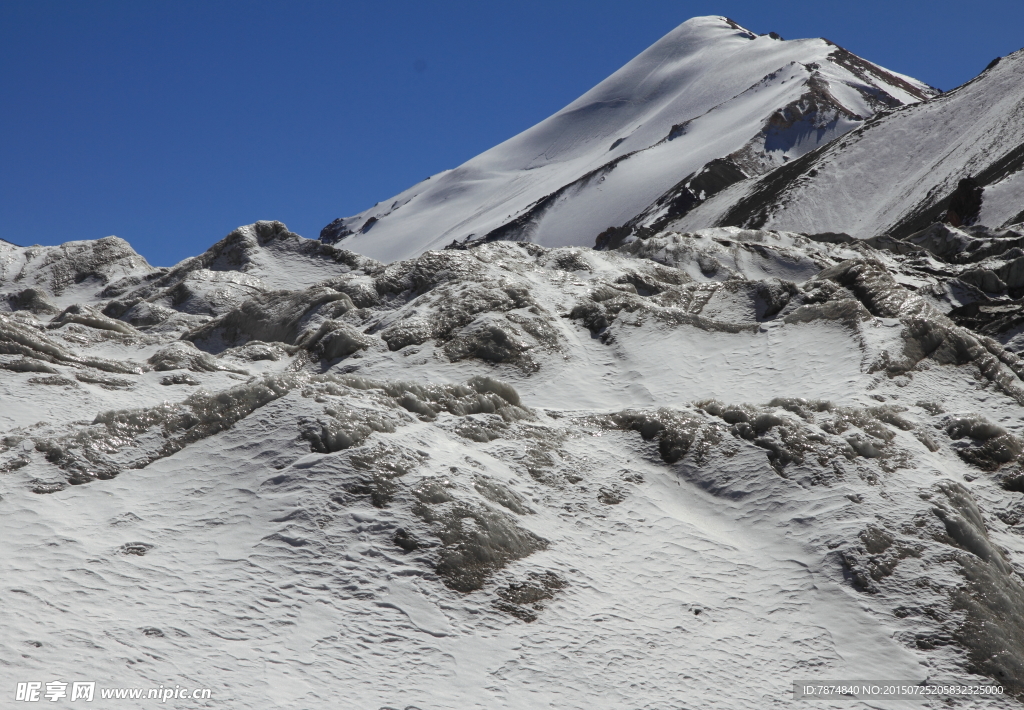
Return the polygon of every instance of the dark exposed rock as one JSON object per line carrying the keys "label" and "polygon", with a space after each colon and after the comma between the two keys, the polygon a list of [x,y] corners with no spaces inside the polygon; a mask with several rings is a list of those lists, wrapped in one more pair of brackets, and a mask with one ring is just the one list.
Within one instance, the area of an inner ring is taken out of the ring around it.
{"label": "dark exposed rock", "polygon": [[30,378],[29,382],[33,384],[39,384],[60,386],[69,387],[78,387],[78,385],[75,381],[65,377],[57,375],[46,377],[38,377]]}
{"label": "dark exposed rock", "polygon": [[75,374],[75,379],[80,382],[84,383],[97,385],[104,389],[111,390],[122,390],[132,388],[136,383],[131,380],[106,376],[101,376],[87,372],[79,372]]}
{"label": "dark exposed rock", "polygon": [[345,226],[343,218],[338,218],[333,221],[322,229],[319,236],[319,240],[324,243],[333,244],[352,234],[351,230]]}
{"label": "dark exposed rock", "polygon": [[28,288],[16,293],[10,294],[6,297],[10,308],[13,311],[25,310],[38,315],[54,314],[59,312],[59,308],[52,303],[46,293],[40,289]]}
{"label": "dark exposed rock", "polygon": [[180,385],[198,386],[200,382],[187,373],[176,373],[172,375],[161,377],[160,384],[165,386]]}
{"label": "dark exposed rock", "polygon": [[113,236],[91,241],[68,242],[55,247],[28,246],[24,252],[25,264],[20,273],[15,275],[12,281],[59,296],[70,288],[80,284],[95,284],[97,291],[127,275],[141,275],[154,271],[144,258],[137,254],[125,240]]}
{"label": "dark exposed rock", "polygon": [[67,308],[50,322],[49,328],[58,328],[69,323],[75,323],[100,330],[105,330],[128,335],[137,334],[136,330],[128,324],[105,315],[88,306],[76,304]]}
{"label": "dark exposed rock", "polygon": [[547,571],[543,573],[530,572],[526,581],[515,581],[495,591],[499,599],[493,603],[496,608],[529,623],[535,621],[538,617],[537,612],[544,610],[542,602],[553,598],[554,594],[567,586],[567,582],[551,571]]}
{"label": "dark exposed rock", "polygon": [[950,197],[949,203],[944,220],[955,227],[972,225],[977,221],[981,208],[983,196],[983,189],[974,178],[968,177],[960,180],[956,189]]}
{"label": "dark exposed rock", "polygon": [[419,548],[420,544],[416,537],[403,528],[399,528],[395,533],[392,539],[396,545],[407,552],[413,551]]}
{"label": "dark exposed rock", "polygon": [[615,488],[600,488],[598,495],[598,500],[602,503],[608,505],[616,505],[625,500],[626,496],[623,491]]}
{"label": "dark exposed rock", "polygon": [[178,341],[160,349],[149,358],[147,362],[157,371],[165,371],[185,369],[195,372],[204,372],[227,371],[243,374],[249,374],[244,370],[235,368],[197,349],[190,341]]}
{"label": "dark exposed rock", "polygon": [[32,372],[54,374],[58,372],[56,369],[41,361],[29,358],[21,358],[21,359],[8,362],[0,363],[1,368],[14,372]]}
{"label": "dark exposed rock", "polygon": [[1001,550],[992,543],[980,509],[970,492],[959,483],[945,482],[936,485],[941,494],[932,511],[944,524],[950,545],[966,551],[956,557],[967,585],[951,592],[953,607],[966,613],[966,620],[953,626],[953,636],[968,652],[972,666],[969,670],[989,676],[1005,686],[1010,693],[1018,694],[1024,691],[1024,590],[1019,577]]}
{"label": "dark exposed rock", "polygon": [[427,498],[423,498],[424,504],[418,509],[425,521],[434,525],[442,546],[436,569],[448,587],[464,593],[480,589],[490,575],[513,561],[529,555],[546,547],[548,541],[519,526],[511,516],[488,507],[457,500],[438,500],[431,505]]}
{"label": "dark exposed rock", "polygon": [[[720,158],[711,161],[698,171],[686,177],[661,196],[645,211],[621,227],[610,227],[598,236],[594,248],[601,250],[617,249],[631,234],[643,239],[660,231],[667,225],[685,215],[695,207],[727,187],[747,177],[746,173],[729,158]],[[656,214],[656,219],[649,218]]]}
{"label": "dark exposed rock", "polygon": [[846,68],[863,80],[870,81],[872,77],[879,78],[885,83],[899,88],[920,100],[924,100],[930,97],[929,93],[923,91],[917,86],[894,74],[883,69],[872,63],[868,62],[838,45],[828,42],[837,48],[829,55],[829,59],[837,64]]}

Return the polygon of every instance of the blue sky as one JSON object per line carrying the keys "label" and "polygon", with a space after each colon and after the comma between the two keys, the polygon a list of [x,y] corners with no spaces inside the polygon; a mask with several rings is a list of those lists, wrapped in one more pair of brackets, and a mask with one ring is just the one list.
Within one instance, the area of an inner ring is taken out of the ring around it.
{"label": "blue sky", "polygon": [[724,14],[757,33],[776,31],[786,38],[824,36],[868,59],[947,90],[975,76],[991,59],[1024,47],[1024,4],[1021,0],[790,2],[532,1],[438,2],[259,2],[0,0],[0,237],[25,246],[120,235],[155,265],[167,265],[202,251],[239,224],[277,218],[302,235],[315,238],[325,223],[360,211],[443,169],[450,168],[556,112],[690,16]]}

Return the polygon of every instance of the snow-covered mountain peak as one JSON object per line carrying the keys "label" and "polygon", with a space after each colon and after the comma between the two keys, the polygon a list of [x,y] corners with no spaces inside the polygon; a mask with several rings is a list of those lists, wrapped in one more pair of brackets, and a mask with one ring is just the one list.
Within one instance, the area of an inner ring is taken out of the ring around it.
{"label": "snow-covered mountain peak", "polygon": [[331,243],[344,239],[346,248],[386,261],[410,257],[429,249],[506,239],[534,241],[548,246],[593,245],[605,230],[621,227],[671,191],[680,188],[710,165],[716,166],[716,187],[775,168],[858,126],[880,110],[918,101],[936,93],[928,86],[876,66],[823,39],[783,40],[776,34],[757,35],[725,17],[712,16],[689,19],[560,112],[454,169],[437,175],[353,217],[338,219],[322,231],[321,240]]}

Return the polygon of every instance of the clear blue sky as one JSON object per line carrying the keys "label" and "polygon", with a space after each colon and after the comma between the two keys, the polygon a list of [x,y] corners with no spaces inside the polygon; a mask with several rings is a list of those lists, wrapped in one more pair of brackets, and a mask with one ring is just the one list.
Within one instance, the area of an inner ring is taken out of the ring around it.
{"label": "clear blue sky", "polygon": [[681,22],[695,15],[724,14],[756,32],[776,31],[786,38],[824,36],[869,59],[947,90],[975,76],[991,59],[1024,47],[1024,0],[839,2],[533,1],[339,2],[177,1],[0,0],[0,237],[21,244],[51,244],[115,234],[126,239],[155,265],[167,265],[202,251],[237,225],[275,218],[313,239],[332,218],[354,214],[438,171],[452,167],[543,119],[580,95]]}

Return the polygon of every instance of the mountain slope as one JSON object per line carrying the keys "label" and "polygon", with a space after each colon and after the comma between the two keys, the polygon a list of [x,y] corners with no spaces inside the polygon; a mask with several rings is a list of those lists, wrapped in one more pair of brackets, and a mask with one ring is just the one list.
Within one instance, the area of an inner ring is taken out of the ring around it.
{"label": "mountain slope", "polygon": [[[714,224],[789,229],[805,232],[844,232],[861,239],[883,234],[904,237],[944,218],[952,204],[960,210],[953,224],[978,222],[994,228],[1024,221],[1024,49],[995,62],[975,79],[943,95],[878,117],[833,143],[763,177],[733,185],[678,221],[674,227],[688,230]],[[980,211],[974,197],[978,187],[982,188]]]}
{"label": "mountain slope", "polygon": [[[1000,683],[1005,694],[936,699],[935,706],[1015,709],[1024,690],[1024,502],[1024,365],[1020,333],[971,331],[995,304],[977,288],[1024,288],[1020,232],[982,239],[951,229],[885,251],[866,242],[828,243],[791,233],[723,228],[691,234],[661,233],[609,250],[499,242],[387,264],[292,234],[280,223],[242,226],[200,255],[169,269],[149,269],[121,240],[71,243],[38,258],[12,247],[0,294],[20,294],[29,283],[36,296],[0,299],[0,565],[7,613],[0,617],[0,665],[13,698],[15,682],[94,681],[99,688],[210,688],[212,704],[241,708],[377,707],[486,708],[666,708],[680,704],[725,710],[787,706],[795,682],[866,678],[935,685]],[[815,698],[822,708],[879,708],[878,697]],[[73,305],[42,310],[69,281],[85,273]],[[950,298],[972,294],[977,312],[947,314]],[[883,707],[921,707],[921,698],[886,698]],[[82,257],[107,250],[107,267]]]}
{"label": "mountain slope", "polygon": [[884,70],[822,39],[784,41],[776,35],[758,36],[724,17],[697,17],[682,24],[606,80],[555,115],[451,171],[443,172],[360,214],[333,222],[320,238],[384,261],[410,257],[429,249],[496,239],[526,239],[545,245],[594,244],[597,236],[609,227],[622,225],[654,202],[659,196],[711,163],[726,182],[758,174],[797,157],[860,124],[880,110],[915,102],[936,93],[922,83]]}

